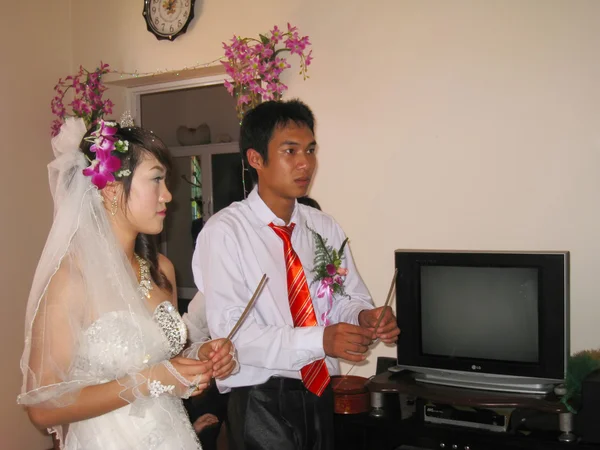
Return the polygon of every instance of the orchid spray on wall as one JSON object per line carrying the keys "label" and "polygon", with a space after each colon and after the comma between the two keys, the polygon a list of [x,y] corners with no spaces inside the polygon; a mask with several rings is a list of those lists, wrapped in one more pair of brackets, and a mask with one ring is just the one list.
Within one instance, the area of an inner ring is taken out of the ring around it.
{"label": "orchid spray on wall", "polygon": [[[109,72],[109,65],[101,62],[99,66],[93,71],[89,71],[80,66],[78,73],[68,76],[64,79],[60,79],[54,89],[56,94],[51,103],[52,113],[58,117],[53,121],[51,129],[52,137],[57,135],[66,117],[78,117],[84,120],[88,128],[93,125],[107,114],[111,114],[113,105],[112,101],[108,99],[103,99],[103,95],[107,88],[102,82],[102,76]],[[68,93],[73,95],[72,100],[65,105]]]}
{"label": "orchid spray on wall", "polygon": [[224,85],[230,94],[237,99],[236,107],[238,118],[242,119],[245,112],[264,101],[280,99],[287,86],[281,82],[280,77],[283,71],[291,66],[284,57],[284,53],[295,54],[300,58],[300,74],[304,79],[308,78],[307,69],[312,60],[312,50],[308,51],[310,44],[308,36],[300,36],[297,28],[292,26],[288,22],[287,31],[281,30],[276,26],[266,34],[259,34],[259,38],[253,38],[234,36],[230,44],[222,43],[225,50],[225,59],[221,61],[231,79],[226,81]]}

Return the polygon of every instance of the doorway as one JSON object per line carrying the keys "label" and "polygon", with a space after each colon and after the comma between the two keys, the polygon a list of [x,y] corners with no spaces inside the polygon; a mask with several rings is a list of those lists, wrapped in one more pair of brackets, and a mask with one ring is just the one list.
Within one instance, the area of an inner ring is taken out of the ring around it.
{"label": "doorway", "polygon": [[247,192],[252,188],[249,173],[243,171],[238,141],[239,133],[239,122],[235,108],[236,100],[230,96],[222,84],[224,78],[210,82],[199,80],[197,86],[184,86],[160,90],[160,85],[151,90],[147,87],[133,94],[136,123],[153,132],[162,139],[171,151],[174,165],[170,188],[174,200],[169,204],[164,230],[160,237],[160,251],[171,260],[175,268],[180,314],[186,313],[189,302],[197,292],[191,266],[196,237],[208,219],[222,209],[244,198],[244,188]]}

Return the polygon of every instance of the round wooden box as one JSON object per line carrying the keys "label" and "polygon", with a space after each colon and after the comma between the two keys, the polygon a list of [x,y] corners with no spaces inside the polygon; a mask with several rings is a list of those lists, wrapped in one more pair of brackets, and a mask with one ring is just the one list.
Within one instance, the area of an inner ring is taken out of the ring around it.
{"label": "round wooden box", "polygon": [[337,414],[357,414],[369,412],[370,408],[370,395],[366,386],[368,379],[363,377],[347,375],[345,376],[335,376],[331,377],[331,384],[334,394],[334,412]]}

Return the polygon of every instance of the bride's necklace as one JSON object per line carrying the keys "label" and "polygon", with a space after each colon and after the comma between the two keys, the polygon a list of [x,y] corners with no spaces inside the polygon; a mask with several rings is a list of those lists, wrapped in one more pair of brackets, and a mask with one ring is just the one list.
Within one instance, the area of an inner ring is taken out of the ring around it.
{"label": "bride's necklace", "polygon": [[135,258],[139,265],[139,277],[140,275],[139,288],[140,291],[148,300],[151,296],[150,292],[153,288],[151,281],[149,266],[148,261],[140,257],[138,254],[134,253]]}

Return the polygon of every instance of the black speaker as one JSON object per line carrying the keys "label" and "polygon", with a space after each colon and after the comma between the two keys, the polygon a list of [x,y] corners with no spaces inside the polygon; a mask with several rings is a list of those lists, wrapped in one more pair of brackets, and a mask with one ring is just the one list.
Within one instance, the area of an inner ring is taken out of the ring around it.
{"label": "black speaker", "polygon": [[396,358],[386,357],[381,356],[377,358],[376,373],[376,375],[380,374],[386,371],[390,367],[397,365],[397,360]]}
{"label": "black speaker", "polygon": [[600,443],[600,428],[599,424],[600,414],[600,371],[595,371],[586,377],[582,383],[582,391],[581,389],[582,401],[580,411],[575,415],[576,425],[576,430],[582,441],[590,443]]}

